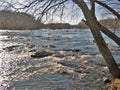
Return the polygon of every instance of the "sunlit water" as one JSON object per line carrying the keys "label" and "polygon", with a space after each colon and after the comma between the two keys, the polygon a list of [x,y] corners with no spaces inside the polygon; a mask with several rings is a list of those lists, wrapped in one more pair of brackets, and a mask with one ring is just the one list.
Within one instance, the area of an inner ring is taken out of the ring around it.
{"label": "sunlit water", "polygon": [[[1,30],[0,33],[0,86],[0,90],[7,90],[8,85],[12,85],[8,90],[71,90],[68,88],[72,82],[72,80],[66,78],[60,75],[51,75],[53,74],[47,75],[43,75],[38,77],[34,77],[34,75],[30,80],[28,76],[24,77],[19,78],[25,80],[19,81],[19,79],[16,79],[17,75],[18,74],[16,74],[12,76],[11,73],[15,73],[22,74],[22,69],[26,68],[24,67],[29,67],[29,68],[38,63],[39,63],[39,61],[35,59],[29,57],[27,58],[20,58],[23,56],[28,56],[24,53],[30,51],[30,49],[21,50],[24,48],[21,46],[28,44],[35,45],[34,49],[38,51],[43,50],[55,51],[70,50],[78,49],[80,50],[82,54],[91,53],[97,53],[99,52],[97,48],[95,43],[93,43],[93,38],[91,33],[88,29],[82,30],[77,29],[53,30],[47,30],[44,29],[40,30],[34,30],[32,31],[28,30],[24,31],[16,30],[14,31],[10,30],[4,31],[6,30]],[[14,51],[12,52],[7,52],[2,49],[4,48],[12,45],[22,45]],[[108,37],[104,35],[103,35],[106,41],[114,46],[117,46],[112,40],[108,39]],[[116,33],[118,36],[120,35],[120,31],[116,31]],[[66,53],[66,55],[74,55],[74,53],[69,53]],[[50,45],[55,47],[52,48],[49,48]],[[32,69],[38,71],[35,69],[41,69],[39,68],[34,68]],[[16,82],[12,83],[14,82],[13,81],[18,81]]]}

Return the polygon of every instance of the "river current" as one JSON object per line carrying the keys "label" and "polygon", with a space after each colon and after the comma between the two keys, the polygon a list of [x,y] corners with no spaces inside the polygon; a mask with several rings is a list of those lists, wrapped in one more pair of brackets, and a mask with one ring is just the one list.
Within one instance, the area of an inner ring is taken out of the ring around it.
{"label": "river current", "polygon": [[[99,51],[95,43],[92,35],[89,29],[62,29],[60,30],[43,29],[39,30],[0,30],[0,86],[0,90],[74,90],[74,87],[72,87],[74,81],[71,79],[57,73],[56,74],[57,67],[58,69],[58,64],[56,64],[56,61],[63,60],[62,56],[62,55],[66,56],[71,56],[71,58],[73,58],[79,54],[79,56],[82,55],[89,55],[89,54],[93,55],[99,53]],[[40,51],[47,51],[51,52],[55,54],[62,54],[60,58],[55,58],[54,55],[42,58],[36,59],[38,58],[31,58],[30,56],[35,50],[35,52]],[[103,33],[104,38],[108,44],[112,46],[112,47],[119,48],[115,43],[106,36]],[[116,31],[115,33],[119,36],[120,36],[120,31]],[[92,61],[97,62],[97,58]],[[117,58],[120,58],[119,55],[116,55]],[[52,71],[55,67],[56,69]]]}

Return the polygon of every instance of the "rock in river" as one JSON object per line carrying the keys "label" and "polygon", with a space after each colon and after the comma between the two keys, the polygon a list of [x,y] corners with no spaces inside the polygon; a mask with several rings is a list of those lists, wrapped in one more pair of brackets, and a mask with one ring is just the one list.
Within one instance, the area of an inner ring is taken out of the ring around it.
{"label": "rock in river", "polygon": [[2,49],[5,50],[9,52],[14,50],[20,46],[21,45],[11,45],[13,46],[9,46]]}
{"label": "rock in river", "polygon": [[31,56],[31,57],[36,58],[40,58],[53,55],[53,53],[45,51],[39,51],[41,52],[37,52],[32,55]]}

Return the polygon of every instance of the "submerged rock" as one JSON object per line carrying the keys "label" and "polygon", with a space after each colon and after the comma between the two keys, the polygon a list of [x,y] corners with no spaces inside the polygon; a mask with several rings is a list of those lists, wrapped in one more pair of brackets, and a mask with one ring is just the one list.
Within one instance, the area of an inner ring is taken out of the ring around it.
{"label": "submerged rock", "polygon": [[44,57],[53,55],[53,53],[45,51],[39,51],[41,52],[37,52],[32,55],[31,56],[31,57],[36,58],[43,58]]}
{"label": "submerged rock", "polygon": [[80,52],[80,49],[64,49],[61,51],[67,51],[76,52]]}
{"label": "submerged rock", "polygon": [[30,52],[36,52],[36,49],[32,49],[30,50],[28,51]]}
{"label": "submerged rock", "polygon": [[59,54],[55,54],[52,56],[56,57],[61,58],[65,57],[65,55]]}
{"label": "submerged rock", "polygon": [[44,46],[44,45],[41,47],[48,48],[56,48],[56,46],[52,45]]}
{"label": "submerged rock", "polygon": [[65,66],[73,68],[77,68],[76,69],[80,67],[76,64],[70,61],[67,61],[63,60],[56,63],[63,65],[64,66]]}
{"label": "submerged rock", "polygon": [[28,44],[24,47],[28,48],[32,48],[36,46],[34,45]]}
{"label": "submerged rock", "polygon": [[108,84],[109,83],[110,85],[111,81],[109,78],[105,77],[103,78],[104,84]]}
{"label": "submerged rock", "polygon": [[13,46],[9,46],[2,49],[5,50],[9,52],[14,50],[18,47],[20,46],[18,45],[11,45]]}

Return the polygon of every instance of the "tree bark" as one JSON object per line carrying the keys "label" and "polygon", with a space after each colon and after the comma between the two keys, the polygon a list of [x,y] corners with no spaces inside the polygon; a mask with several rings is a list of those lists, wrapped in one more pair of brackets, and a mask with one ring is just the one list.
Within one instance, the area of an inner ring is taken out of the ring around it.
{"label": "tree bark", "polygon": [[[102,25],[96,20],[97,23],[100,31],[101,31],[114,41],[116,44],[120,46],[120,38],[112,32]],[[89,25],[85,20],[82,20],[88,27]]]}
{"label": "tree bark", "polygon": [[[114,41],[116,42],[116,45],[117,43],[120,47],[120,38],[113,33],[105,27],[98,22],[99,29],[110,38]],[[114,14],[116,16],[117,16],[118,19],[120,19],[120,14],[110,7],[104,3],[100,2],[102,1],[95,0],[93,1],[100,5],[104,7]]]}
{"label": "tree bark", "polygon": [[100,29],[98,23],[96,22],[96,18],[91,12],[84,1],[82,0],[73,0],[73,2],[77,4],[82,10],[88,24],[95,40],[100,51],[104,58],[106,62],[107,67],[108,67],[110,72],[114,78],[120,78],[120,70],[112,55],[105,42],[99,30]]}
{"label": "tree bark", "polygon": [[120,38],[112,32],[102,25],[98,22],[98,24],[99,30],[100,30],[110,38],[118,45],[120,46]]}
{"label": "tree bark", "polygon": [[107,5],[97,0],[90,0],[91,4],[91,12],[96,19],[96,21],[98,24],[99,30],[100,30],[110,38],[115,42],[116,42],[116,45],[117,43],[120,47],[120,38],[109,30],[98,22],[96,17],[95,14],[95,2],[103,6],[113,13],[114,14],[120,19],[120,15],[113,9]]}

